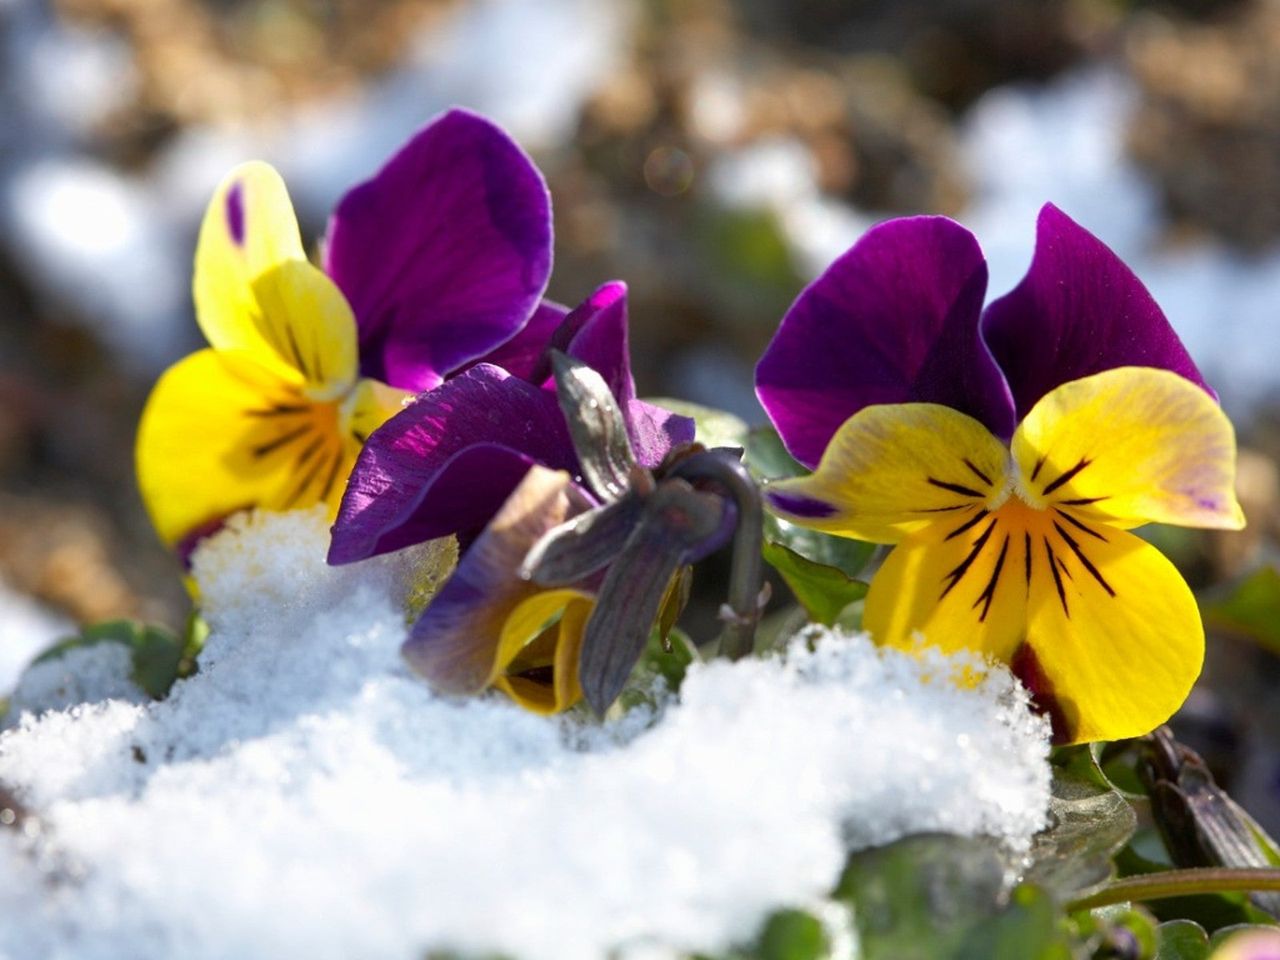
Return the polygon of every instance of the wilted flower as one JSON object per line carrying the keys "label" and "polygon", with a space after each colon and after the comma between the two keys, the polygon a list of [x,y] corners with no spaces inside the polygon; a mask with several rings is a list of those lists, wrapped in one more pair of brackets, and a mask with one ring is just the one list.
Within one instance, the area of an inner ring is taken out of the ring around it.
{"label": "wilted flower", "polygon": [[1110,250],[1051,205],[1039,218],[1036,253],[1027,276],[1012,292],[982,310],[987,268],[973,235],[945,217],[892,220],[871,231],[798,297],[757,369],[758,394],[792,454],[816,472],[769,487],[770,503],[790,520],[829,532],[896,545],[870,585],[863,623],[880,643],[909,648],[916,630],[944,650],[975,649],[1008,663],[1052,718],[1058,741],[1113,739],[1145,733],[1167,718],[1184,701],[1203,659],[1203,631],[1194,597],[1171,563],[1127,529],[1149,522],[1233,529],[1244,523],[1234,492],[1234,431],[1146,288]]}
{"label": "wilted flower", "polygon": [[287,509],[326,501],[335,509],[362,441],[414,391],[427,390],[512,338],[531,319],[559,313],[538,307],[551,266],[550,208],[545,183],[530,161],[500,129],[472,114],[453,110],[427,126],[405,145],[374,178],[347,193],[332,216],[324,251],[324,272],[308,262],[284,184],[271,167],[253,162],[234,169],[219,187],[204,217],[196,254],[194,292],[197,319],[210,345],[167,370],[151,394],[140,425],[136,454],[140,486],[153,522],[166,544],[191,541],[235,511],[252,507]]}

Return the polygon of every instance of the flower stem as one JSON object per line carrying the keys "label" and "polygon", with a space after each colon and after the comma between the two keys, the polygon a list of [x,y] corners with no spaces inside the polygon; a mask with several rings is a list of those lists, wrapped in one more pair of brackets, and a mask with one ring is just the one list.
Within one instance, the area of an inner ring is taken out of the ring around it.
{"label": "flower stem", "polygon": [[734,537],[729,594],[720,646],[721,653],[731,659],[740,659],[754,650],[754,634],[760,615],[762,572],[763,508],[758,487],[737,457],[714,451],[706,451],[689,457],[676,465],[672,473],[687,480],[710,480],[722,486],[737,508],[737,522]]}
{"label": "flower stem", "polygon": [[1236,892],[1280,891],[1280,869],[1266,868],[1228,868],[1210,867],[1172,870],[1128,877],[1113,882],[1092,894],[1070,902],[1066,908],[1071,912],[1131,901],[1143,901],[1192,895]]}

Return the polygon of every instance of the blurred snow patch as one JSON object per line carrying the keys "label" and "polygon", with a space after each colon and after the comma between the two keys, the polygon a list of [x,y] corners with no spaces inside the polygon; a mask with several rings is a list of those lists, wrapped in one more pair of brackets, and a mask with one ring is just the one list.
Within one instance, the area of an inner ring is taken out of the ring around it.
{"label": "blurred snow patch", "polygon": [[69,619],[51,612],[32,599],[15,591],[0,579],[0,698],[7,695],[30,660],[59,639],[76,634],[76,627]]}
{"label": "blurred snow patch", "polygon": [[48,156],[25,165],[0,184],[0,216],[12,245],[12,252],[32,278],[38,280],[53,299],[73,303],[98,324],[98,332],[116,351],[128,370],[149,370],[171,359],[187,335],[171,322],[187,299],[187,262],[174,249],[178,245],[157,198],[144,186],[95,161],[81,158]]}
{"label": "blurred snow patch", "polygon": [[24,713],[38,715],[49,710],[65,710],[82,704],[118,700],[134,703],[144,703],[149,697],[132,681],[133,660],[130,648],[118,643],[101,642],[70,649],[58,657],[30,666],[23,674],[11,696],[6,723],[17,723]]}
{"label": "blurred snow patch", "polygon": [[[0,956],[51,955],[73,949],[79,958],[405,958],[438,947],[560,960],[601,957],[612,947],[663,943],[687,950],[715,950],[750,936],[768,909],[821,897],[835,882],[848,850],[924,829],[997,836],[1019,851],[1043,823],[1048,796],[1047,731],[1007,673],[999,670],[975,690],[942,681],[956,662],[879,650],[862,637],[814,629],[775,659],[712,663],[692,669],[680,695],[654,716],[636,711],[603,727],[579,714],[553,721],[524,713],[497,696],[460,701],[437,696],[403,667],[397,651],[406,631],[398,597],[423,564],[439,562],[431,547],[347,568],[324,566],[325,518],[320,512],[240,518],[199,550],[194,562],[212,629],[198,675],[176,685],[168,700],[143,706],[113,702],[30,718],[0,736],[0,776],[34,812],[41,828],[19,848],[0,842],[0,871],[23,882],[0,886]],[[75,880],[33,906],[22,890],[39,888],[51,871]]]}

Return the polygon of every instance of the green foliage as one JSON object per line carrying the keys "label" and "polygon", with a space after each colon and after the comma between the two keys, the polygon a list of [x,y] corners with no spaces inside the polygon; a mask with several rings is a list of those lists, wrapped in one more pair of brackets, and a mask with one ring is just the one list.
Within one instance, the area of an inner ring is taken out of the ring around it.
{"label": "green foliage", "polygon": [[[876,545],[801,527],[766,512],[764,535],[764,559],[777,570],[812,620],[827,625],[833,625],[847,606],[865,596],[867,586],[859,577],[875,553]],[[787,453],[776,431],[771,426],[751,430],[747,437],[744,463],[759,481],[803,475],[808,471]]]}
{"label": "green foliage", "polygon": [[1245,635],[1272,652],[1280,655],[1280,571],[1272,565],[1258,570],[1241,582],[1225,598],[1206,607],[1205,616],[1210,625]]}
{"label": "green foliage", "polygon": [[844,608],[865,596],[868,586],[864,581],[854,579],[837,566],[831,566],[811,560],[782,543],[772,540],[764,542],[763,558],[777,570],[812,620],[828,626],[834,625]]}
{"label": "green foliage", "polygon": [[1209,954],[1209,938],[1204,929],[1198,924],[1189,920],[1174,920],[1159,924],[1156,930],[1156,950],[1154,960],[1205,960]]}
{"label": "green foliage", "polygon": [[1035,838],[1031,852],[1032,864],[1023,878],[1042,886],[1064,902],[1079,896],[1111,879],[1115,873],[1113,858],[1130,840],[1137,828],[1137,817],[1131,804],[1114,789],[1101,773],[1088,748],[1075,748],[1054,768],[1050,809],[1050,827]]}
{"label": "green foliage", "polygon": [[829,947],[828,937],[820,921],[810,914],[797,910],[783,910],[775,913],[768,918],[759,937],[759,945],[755,955],[761,960],[820,960],[828,955]]}
{"label": "green foliage", "polygon": [[185,637],[180,637],[164,627],[127,620],[106,621],[83,628],[79,635],[58,642],[38,656],[33,663],[43,663],[63,657],[69,651],[102,643],[117,643],[130,649],[132,662],[131,680],[153,699],[164,699],[175,681],[195,673],[197,656],[208,633],[207,625],[194,613],[188,622]]}
{"label": "green foliage", "polygon": [[1026,883],[1007,894],[1004,884],[1006,865],[1001,853],[988,841],[937,834],[911,836],[889,845],[852,856],[835,894],[852,905],[864,960],[963,960],[980,957],[995,960],[1070,960],[1071,951],[1060,911],[1047,891]]}

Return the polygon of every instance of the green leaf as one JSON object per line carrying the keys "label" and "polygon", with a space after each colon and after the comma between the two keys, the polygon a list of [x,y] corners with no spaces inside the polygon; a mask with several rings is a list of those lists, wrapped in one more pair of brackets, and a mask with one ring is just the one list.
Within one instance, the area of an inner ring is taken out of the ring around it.
{"label": "green leaf", "polygon": [[858,853],[851,858],[835,894],[851,903],[864,960],[961,960],[1010,957],[1019,960],[1070,960],[1070,950],[1060,924],[1062,917],[1048,893],[1032,885],[1023,885],[1006,898],[1004,884],[1006,864],[993,841],[939,834],[924,834],[905,838],[887,846]]}
{"label": "green leaf", "polygon": [[1210,948],[1208,935],[1200,925],[1192,921],[1179,919],[1159,924],[1156,929],[1156,948],[1154,960],[1204,960],[1208,957]]}
{"label": "green leaf", "polygon": [[787,478],[806,475],[810,472],[788,453],[779,435],[774,427],[766,425],[751,429],[746,437],[744,462],[753,475],[762,480]]}
{"label": "green leaf", "polygon": [[[1043,886],[1064,902],[1112,879],[1115,871],[1112,859],[1128,842],[1138,827],[1134,807],[1109,785],[1091,759],[1087,762],[1078,755],[1071,767],[1054,767],[1050,806],[1050,827],[1034,838],[1031,853],[1032,865],[1025,873],[1026,880]],[[1092,758],[1086,750],[1082,756]]]}
{"label": "green leaf", "polygon": [[756,953],[761,960],[820,960],[828,955],[829,945],[826,933],[820,921],[810,914],[797,910],[782,910],[771,915],[765,923]]}
{"label": "green leaf", "polygon": [[138,687],[155,699],[163,699],[177,679],[193,671],[193,660],[187,650],[203,643],[203,637],[193,625],[188,632],[188,639],[182,639],[165,628],[129,620],[113,620],[85,627],[78,636],[66,639],[55,644],[35,659],[34,663],[42,663],[62,657],[71,650],[101,643],[116,643],[130,648],[132,659],[131,678]]}
{"label": "green leaf", "polygon": [[768,541],[763,544],[763,558],[777,570],[812,620],[828,626],[834,625],[841,612],[851,603],[864,597],[869,587],[865,582],[852,578],[839,568],[812,561],[784,544]]}
{"label": "green leaf", "polygon": [[656,398],[646,398],[648,402],[680,415],[691,418],[695,424],[695,440],[708,448],[723,447],[746,447],[749,428],[745,421],[733,414],[722,410],[673,398],[660,397]]}
{"label": "green leaf", "polygon": [[1223,599],[1208,606],[1205,612],[1205,618],[1211,626],[1243,634],[1272,652],[1280,655],[1280,571],[1272,565],[1258,570],[1241,582]]}

